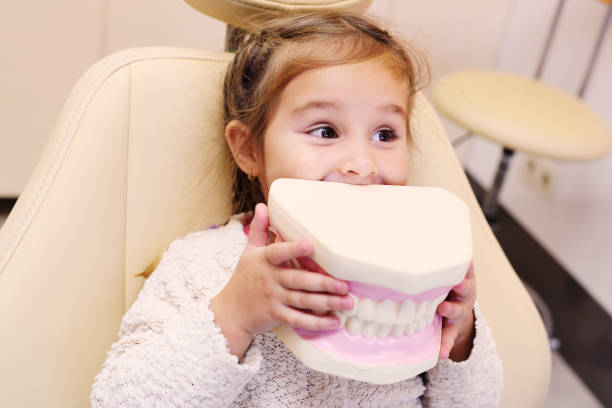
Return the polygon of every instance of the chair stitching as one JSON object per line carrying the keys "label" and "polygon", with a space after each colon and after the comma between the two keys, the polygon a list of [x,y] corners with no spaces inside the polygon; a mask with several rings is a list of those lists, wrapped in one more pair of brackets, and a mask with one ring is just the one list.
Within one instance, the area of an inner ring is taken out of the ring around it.
{"label": "chair stitching", "polygon": [[355,3],[355,1],[349,0],[338,0],[331,3],[326,4],[322,5],[314,5],[307,3],[303,3],[293,4],[291,8],[285,6],[285,8],[262,4],[252,4],[245,0],[228,0],[229,2],[237,4],[247,8],[258,10],[268,10],[277,12],[290,11],[294,10],[298,7],[308,7],[314,9],[324,8],[332,5],[336,6],[343,3]]}
{"label": "chair stitching", "polygon": [[[78,127],[75,123],[77,117],[82,118],[85,106],[90,102],[95,93],[94,89],[98,89],[105,81],[109,77],[114,73],[128,65],[137,62],[149,59],[173,59],[177,58],[198,60],[225,61],[222,57],[215,58],[212,56],[183,56],[171,50],[163,51],[171,54],[163,56],[157,55],[147,55],[147,53],[153,53],[155,51],[143,49],[143,55],[133,56],[116,67],[117,61],[110,61],[101,69],[101,73],[91,80],[78,103],[62,137],[60,144],[43,175],[42,180],[34,196],[14,231],[8,241],[8,243],[0,255],[0,275],[16,249],[18,244],[27,231],[26,222],[29,226],[34,217],[34,213],[39,209],[42,202],[41,195],[45,195],[51,185],[53,180],[59,169],[58,161],[62,161],[68,150],[68,146],[72,140],[72,137]],[[160,53],[159,48],[154,53]]]}
{"label": "chair stitching", "polygon": [[132,98],[133,94],[132,81],[133,77],[132,64],[128,66],[129,73],[128,80],[128,112],[127,135],[126,157],[125,184],[124,224],[123,222],[124,230],[123,261],[124,268],[122,273],[123,293],[122,305],[124,314],[126,311],[126,296],[128,287],[126,279],[127,271],[127,248],[128,220],[128,206],[129,194],[128,196],[130,176],[129,178],[130,164],[130,151],[132,132]]}

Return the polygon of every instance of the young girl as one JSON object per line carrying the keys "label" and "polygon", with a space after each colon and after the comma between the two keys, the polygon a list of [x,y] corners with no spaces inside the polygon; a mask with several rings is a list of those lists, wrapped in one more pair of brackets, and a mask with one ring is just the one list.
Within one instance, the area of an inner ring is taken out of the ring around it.
{"label": "young girl", "polygon": [[194,233],[173,242],[123,321],[119,336],[94,384],[91,396],[92,406],[117,407],[247,407],[365,406],[496,407],[502,388],[501,367],[490,332],[475,302],[475,280],[472,268],[437,309],[444,318],[439,364],[424,375],[389,385],[374,385],[316,372],[301,364],[269,330],[281,323],[310,330],[337,329],[339,322],[332,312],[352,309],[353,305],[346,282],[300,268],[294,259],[312,254],[311,242],[268,242],[267,196],[271,182],[281,177],[363,184],[406,184],[410,143],[410,115],[419,83],[416,59],[396,39],[364,17],[344,14],[308,14],[273,21],[260,31],[251,34],[241,45],[226,74],[224,89],[225,137],[237,167],[234,188],[235,216],[224,226]]}

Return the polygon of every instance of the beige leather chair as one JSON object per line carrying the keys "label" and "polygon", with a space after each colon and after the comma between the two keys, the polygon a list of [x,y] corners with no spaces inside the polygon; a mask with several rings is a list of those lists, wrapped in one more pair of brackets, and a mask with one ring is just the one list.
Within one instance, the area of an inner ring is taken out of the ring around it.
{"label": "beige leather chair", "polygon": [[362,12],[366,10],[373,0],[183,0],[188,4],[198,11],[225,22],[230,25],[245,28],[249,28],[249,22],[259,19],[261,21],[271,16],[289,12],[302,12],[328,10],[345,10],[357,12]]}
{"label": "beige leather chair", "polygon": [[[87,407],[91,384],[112,342],[116,339],[121,318],[135,298],[144,280],[136,276],[177,237],[226,219],[230,214],[230,186],[229,163],[221,128],[221,82],[230,54],[171,48],[146,48],[123,51],[101,60],[83,75],[70,95],[38,165],[0,233],[0,407]],[[546,395],[550,373],[550,356],[546,335],[537,311],[501,250],[483,216],[441,124],[429,103],[420,95],[414,115],[416,145],[410,173],[410,184],[442,186],[458,194],[471,208],[479,302],[488,320],[504,364],[505,385],[502,402],[503,407],[537,407]]]}
{"label": "beige leather chair", "polygon": [[[0,407],[86,407],[94,375],[99,371],[108,348],[116,338],[120,320],[144,282],[136,277],[174,238],[225,219],[230,213],[230,188],[228,164],[221,128],[221,81],[229,54],[170,48],[144,48],[120,52],[97,63],[78,81],[67,102],[37,167],[0,233]],[[549,379],[550,359],[546,336],[539,315],[489,229],[443,129],[429,103],[421,96],[415,111],[416,150],[412,158],[411,184],[444,186],[462,197],[471,209],[479,302],[487,317],[504,363],[505,385],[503,407],[535,407],[545,396]]]}

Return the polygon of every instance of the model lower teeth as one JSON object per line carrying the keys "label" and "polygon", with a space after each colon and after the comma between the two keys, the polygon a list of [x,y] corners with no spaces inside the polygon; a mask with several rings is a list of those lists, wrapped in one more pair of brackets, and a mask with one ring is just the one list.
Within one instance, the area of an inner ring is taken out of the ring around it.
{"label": "model lower teeth", "polygon": [[434,367],[438,360],[440,349],[443,320],[435,310],[452,288],[463,280],[472,260],[472,241],[470,211],[462,199],[447,190],[426,186],[356,185],[295,179],[276,179],[270,187],[268,198],[269,223],[285,241],[294,242],[306,239],[313,243],[313,251],[303,268],[323,273],[348,283],[349,293],[355,301],[353,310],[335,313],[341,324],[340,330],[307,330],[281,324],[272,330],[304,366],[328,374],[376,384],[389,384],[411,378]]}
{"label": "model lower teeth", "polygon": [[410,335],[415,332],[422,332],[425,327],[433,322],[437,306],[445,299],[446,295],[421,302],[416,302],[409,300],[400,303],[389,300],[376,301],[371,299],[357,297],[349,293],[354,300],[354,306],[352,310],[343,312],[335,312],[336,316],[340,319],[341,327],[345,327],[350,335],[360,335],[366,338],[378,337],[385,338],[389,336],[400,337],[404,335]]}

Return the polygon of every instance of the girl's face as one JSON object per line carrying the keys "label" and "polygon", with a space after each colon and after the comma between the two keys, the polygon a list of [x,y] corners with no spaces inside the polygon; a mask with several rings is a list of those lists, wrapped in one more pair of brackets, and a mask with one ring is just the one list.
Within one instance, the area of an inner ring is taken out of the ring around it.
{"label": "girl's face", "polygon": [[278,178],[294,178],[342,182],[353,184],[386,184],[403,185],[407,182],[408,156],[406,117],[408,93],[407,83],[396,78],[381,61],[371,60],[363,63],[327,67],[304,72],[291,81],[281,94],[277,112],[272,118],[264,135],[263,155],[255,163],[254,174],[259,178],[266,200],[271,183]]}

